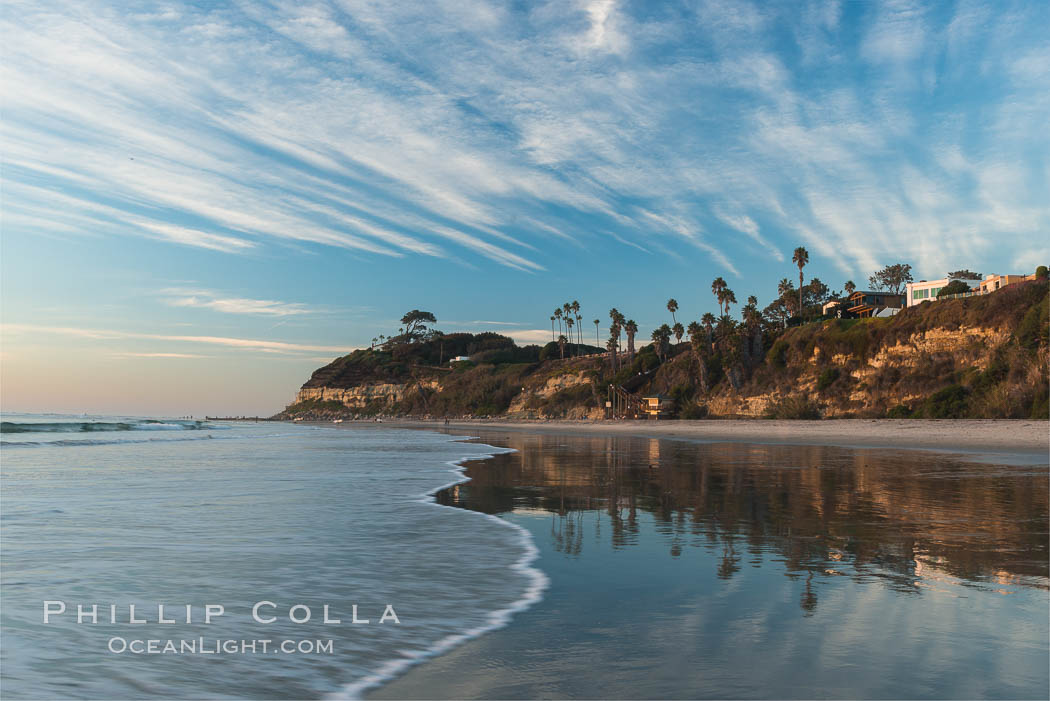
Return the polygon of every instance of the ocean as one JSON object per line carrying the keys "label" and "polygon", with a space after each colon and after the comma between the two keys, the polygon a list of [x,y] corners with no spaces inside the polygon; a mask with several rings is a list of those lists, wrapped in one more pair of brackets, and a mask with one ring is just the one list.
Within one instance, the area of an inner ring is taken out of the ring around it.
{"label": "ocean", "polygon": [[496,627],[540,598],[547,579],[531,565],[536,550],[522,527],[482,513],[434,504],[431,493],[462,480],[457,463],[506,451],[437,433],[363,425],[331,427],[273,423],[228,423],[128,417],[79,417],[5,414],[2,429],[2,665],[4,698],[293,698],[354,697],[427,658]]}
{"label": "ocean", "polygon": [[471,437],[373,424],[309,425],[105,417],[6,416],[2,428],[2,688],[4,698],[742,698],[1046,698],[1050,691],[1050,581],[1047,466],[1038,455],[995,465],[1008,457],[930,451],[665,440],[637,435],[580,436],[479,429]]}

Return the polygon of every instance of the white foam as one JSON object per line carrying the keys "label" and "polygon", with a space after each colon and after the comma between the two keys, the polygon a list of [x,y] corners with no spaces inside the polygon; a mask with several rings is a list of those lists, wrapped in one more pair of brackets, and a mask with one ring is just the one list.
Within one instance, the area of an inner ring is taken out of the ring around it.
{"label": "white foam", "polygon": [[[441,638],[424,651],[400,650],[402,657],[385,662],[370,674],[345,686],[338,692],[327,697],[331,699],[359,699],[365,691],[379,686],[403,674],[410,668],[428,659],[447,652],[461,644],[491,631],[506,627],[514,614],[525,610],[542,600],[542,593],[549,585],[549,579],[542,571],[531,565],[540,556],[530,534],[524,527],[493,515],[440,504],[436,500],[435,495],[445,489],[471,480],[465,476],[463,462],[517,451],[480,444],[476,444],[495,452],[463,457],[447,463],[458,479],[436,488],[419,497],[419,502],[480,516],[494,521],[517,532],[524,550],[523,555],[510,566],[511,570],[525,574],[530,582],[523,595],[508,606],[488,613],[484,624]],[[462,436],[449,439],[455,441],[468,440],[474,437]]]}

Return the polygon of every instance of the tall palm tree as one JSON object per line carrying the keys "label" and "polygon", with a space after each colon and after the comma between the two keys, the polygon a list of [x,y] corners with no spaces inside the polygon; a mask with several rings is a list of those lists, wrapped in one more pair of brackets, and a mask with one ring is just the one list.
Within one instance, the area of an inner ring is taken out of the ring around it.
{"label": "tall palm tree", "polygon": [[582,344],[582,324],[580,324],[582,317],[579,313],[580,311],[580,304],[577,300],[573,300],[570,305],[570,307],[577,325],[577,332],[578,344]]}
{"label": "tall palm tree", "polygon": [[736,304],[737,300],[733,291],[727,287],[722,291],[722,298],[725,308],[724,316],[729,316],[729,308],[731,304]]}
{"label": "tall palm tree", "polygon": [[677,322],[675,317],[675,313],[679,307],[678,301],[672,298],[667,301],[667,308],[672,315],[672,320],[673,324]]}
{"label": "tall palm tree", "polygon": [[615,308],[611,308],[609,314],[611,320],[610,333],[610,337],[613,342],[612,347],[613,347],[612,366],[613,372],[617,372],[618,366],[619,340],[621,330],[625,321],[624,316]]}
{"label": "tall palm tree", "polygon": [[709,342],[713,333],[713,328],[717,320],[715,316],[710,312],[706,312],[702,317],[701,320],[707,332]]}
{"label": "tall palm tree", "polygon": [[554,310],[554,315],[558,322],[558,330],[560,335],[562,332],[562,325],[561,321],[562,317],[562,311],[560,307]]}
{"label": "tall palm tree", "polygon": [[574,318],[571,316],[566,319],[566,324],[570,340],[574,338],[573,331],[572,331],[574,324]]}
{"label": "tall palm tree", "polygon": [[600,319],[595,318],[593,322],[596,328],[596,344],[600,349],[599,329],[600,323]]}
{"label": "tall palm tree", "polygon": [[635,352],[634,339],[638,329],[637,323],[633,320],[627,320],[624,326],[624,329],[627,336],[628,350],[629,358],[632,362],[633,360]]}
{"label": "tall palm tree", "polygon": [[728,287],[726,281],[719,275],[712,283],[711,289],[719,304],[720,312],[722,316],[723,302],[722,292]]}
{"label": "tall palm tree", "polygon": [[680,345],[683,335],[684,337],[685,330],[682,324],[676,321],[672,327],[672,331],[676,339],[676,343]]}
{"label": "tall palm tree", "polygon": [[803,303],[803,269],[809,260],[809,256],[808,251],[802,246],[796,248],[793,254],[792,261],[798,266],[799,272],[799,314],[802,315]]}
{"label": "tall palm tree", "polygon": [[551,315],[553,316],[550,316],[550,320],[552,325],[552,342],[556,340],[555,330],[554,326],[555,316]]}

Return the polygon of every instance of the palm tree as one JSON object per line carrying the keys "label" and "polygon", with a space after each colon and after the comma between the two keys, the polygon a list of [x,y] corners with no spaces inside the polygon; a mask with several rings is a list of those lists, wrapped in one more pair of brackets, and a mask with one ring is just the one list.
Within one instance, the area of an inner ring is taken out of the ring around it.
{"label": "palm tree", "polygon": [[562,331],[562,326],[561,322],[562,316],[562,311],[560,307],[554,310],[554,316],[558,321],[558,325],[559,335]]}
{"label": "palm tree", "polygon": [[555,330],[554,326],[555,316],[551,315],[553,316],[550,316],[550,320],[552,325],[552,342],[556,340]]}
{"label": "palm tree", "polygon": [[668,325],[663,324],[652,332],[651,338],[654,343],[658,355],[663,361],[666,357],[669,339],[671,335],[671,330]]}
{"label": "palm tree", "polygon": [[726,281],[719,275],[712,283],[711,289],[719,304],[720,314],[722,314],[722,310],[723,298],[722,293],[727,287]]}
{"label": "palm tree", "polygon": [[596,328],[596,344],[600,349],[599,329],[600,323],[600,319],[595,318],[593,322]]}
{"label": "palm tree", "polygon": [[673,323],[678,323],[676,322],[675,313],[679,307],[678,302],[674,298],[670,298],[667,303],[667,308],[672,315],[672,319]]}
{"label": "palm tree", "polygon": [[574,338],[573,334],[572,329],[574,325],[574,318],[570,316],[566,320],[566,324],[568,331],[570,339]]}
{"label": "palm tree", "polygon": [[799,315],[802,315],[803,303],[803,269],[809,260],[809,256],[808,251],[802,246],[796,248],[793,254],[792,261],[797,264],[799,271]]}
{"label": "palm tree", "polygon": [[612,322],[610,328],[610,336],[613,342],[613,349],[612,364],[613,372],[617,372],[618,366],[619,338],[621,330],[625,321],[624,316],[615,308],[611,308],[609,314],[610,318]]}
{"label": "palm tree", "polygon": [[638,326],[634,320],[627,320],[624,326],[624,328],[627,338],[629,359],[633,361],[635,351],[634,342],[634,337],[638,330]]}
{"label": "palm tree", "polygon": [[708,312],[702,316],[701,320],[707,332],[708,340],[710,343],[713,332],[713,328],[716,322],[716,317],[712,313]]}
{"label": "palm tree", "polygon": [[844,285],[844,289],[847,297],[853,294],[856,289],[856,285],[852,280],[848,280]]}
{"label": "palm tree", "polygon": [[788,295],[793,291],[793,283],[786,278],[782,278],[778,284],[778,293],[783,300],[790,313],[790,308],[794,303],[793,299],[789,301]]}
{"label": "palm tree", "polygon": [[576,300],[572,300],[570,307],[573,313],[577,326],[577,330],[578,344],[582,345],[582,324],[580,324],[582,317],[579,313],[580,309],[580,303]]}
{"label": "palm tree", "polygon": [[697,321],[693,321],[688,325],[687,330],[692,348],[695,355],[699,360],[704,332],[703,328]]}
{"label": "palm tree", "polygon": [[731,304],[736,304],[737,300],[733,291],[727,287],[722,291],[722,300],[725,306],[724,316],[729,316],[729,308]]}
{"label": "palm tree", "polygon": [[682,324],[676,321],[672,327],[673,334],[676,338],[677,344],[680,344],[683,336],[685,332],[685,330]]}

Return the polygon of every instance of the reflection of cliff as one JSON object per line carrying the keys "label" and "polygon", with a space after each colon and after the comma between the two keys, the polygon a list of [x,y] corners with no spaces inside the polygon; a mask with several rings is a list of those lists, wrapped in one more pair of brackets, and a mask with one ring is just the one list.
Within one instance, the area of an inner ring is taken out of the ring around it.
{"label": "reflection of cliff", "polygon": [[[728,444],[698,444],[614,436],[600,437],[528,436],[510,434],[484,440],[516,448],[519,452],[472,464],[466,473],[473,479],[456,494],[442,493],[441,501],[493,513],[526,509],[552,512],[552,535],[556,548],[571,555],[584,545],[583,529],[610,529],[600,534],[616,547],[630,547],[651,516],[656,532],[666,538],[673,557],[689,546],[704,547],[721,555],[717,576],[730,579],[745,562],[755,563],[770,554],[782,562],[789,576],[807,578],[801,608],[810,612],[817,604],[812,577],[843,575],[881,578],[894,587],[914,592],[942,577],[1003,586],[1048,586],[1047,468],[991,466],[967,463],[930,453],[849,450],[835,447]],[[601,512],[602,518],[582,518],[584,512]]]}

